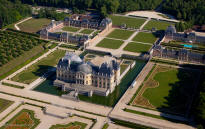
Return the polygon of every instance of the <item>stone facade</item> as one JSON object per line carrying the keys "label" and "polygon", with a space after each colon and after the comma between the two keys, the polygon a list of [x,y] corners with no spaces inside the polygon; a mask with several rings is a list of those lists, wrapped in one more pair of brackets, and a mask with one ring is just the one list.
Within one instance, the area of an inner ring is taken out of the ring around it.
{"label": "stone facade", "polygon": [[192,32],[190,33],[180,33],[176,32],[176,31],[175,27],[171,25],[172,26],[169,26],[165,32],[165,38],[170,40],[181,41],[193,43],[205,43],[205,36],[199,36]]}
{"label": "stone facade", "polygon": [[65,57],[62,58],[59,62],[57,66],[56,77],[56,81],[53,83],[57,86],[63,87],[61,88],[65,90],[67,89],[70,90],[76,90],[80,93],[88,93],[92,92],[95,94],[106,96],[114,91],[116,84],[117,86],[120,82],[120,66],[116,59],[112,57],[104,56],[106,57],[97,57],[92,60],[88,62],[83,61],[81,58],[74,53],[66,53]]}
{"label": "stone facade", "polygon": [[153,48],[152,55],[153,57],[168,58],[169,58],[181,61],[196,63],[200,63],[205,64],[205,54],[199,53],[189,50],[181,48],[175,49],[177,48],[172,49],[174,48],[170,48],[162,47],[161,45],[157,45]]}

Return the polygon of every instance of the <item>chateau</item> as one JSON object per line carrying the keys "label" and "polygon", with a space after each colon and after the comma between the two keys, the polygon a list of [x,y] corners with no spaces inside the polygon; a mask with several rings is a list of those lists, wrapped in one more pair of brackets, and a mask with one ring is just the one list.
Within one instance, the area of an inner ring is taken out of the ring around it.
{"label": "chateau", "polygon": [[170,26],[169,26],[165,32],[165,38],[171,40],[180,41],[194,43],[205,43],[205,36],[201,36],[197,35],[194,33],[193,32],[189,33],[180,33],[176,32],[176,28],[172,25]]}
{"label": "chateau", "polygon": [[40,31],[40,38],[45,39],[51,39],[60,41],[65,42],[75,43],[79,45],[80,46],[87,46],[90,39],[91,38],[87,35],[75,35],[72,33],[70,33],[63,31],[60,33],[56,33],[57,30],[61,30],[63,27],[68,26],[85,28],[96,29],[103,31],[104,30],[109,30],[112,26],[112,20],[108,18],[102,19],[103,20],[96,19],[90,16],[86,15],[74,15],[69,18],[68,17],[66,18],[62,21],[54,21],[54,20],[46,27]]}
{"label": "chateau", "polygon": [[80,94],[87,94],[88,96],[92,96],[92,94],[98,94],[96,95],[106,96],[114,91],[116,84],[117,86],[120,82],[120,65],[118,61],[114,58],[109,56],[100,57],[99,55],[90,61],[86,62],[82,60],[79,56],[74,53],[70,52],[68,52],[59,62],[57,66],[56,75],[56,79],[54,83],[55,86],[61,87],[63,91],[76,91]]}

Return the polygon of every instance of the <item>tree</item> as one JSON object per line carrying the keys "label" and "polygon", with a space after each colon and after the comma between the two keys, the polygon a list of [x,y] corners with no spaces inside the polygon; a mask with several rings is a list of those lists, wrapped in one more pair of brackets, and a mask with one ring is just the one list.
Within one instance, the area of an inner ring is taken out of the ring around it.
{"label": "tree", "polygon": [[107,8],[104,6],[102,7],[101,8],[101,16],[104,18],[108,16],[107,12]]}

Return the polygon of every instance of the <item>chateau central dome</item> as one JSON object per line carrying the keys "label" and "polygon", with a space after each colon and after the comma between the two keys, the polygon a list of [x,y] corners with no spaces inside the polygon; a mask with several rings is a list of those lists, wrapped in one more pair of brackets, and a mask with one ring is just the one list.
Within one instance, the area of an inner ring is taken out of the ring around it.
{"label": "chateau central dome", "polygon": [[89,65],[85,63],[84,63],[80,65],[79,65],[77,69],[78,71],[88,74],[92,73],[92,67]]}

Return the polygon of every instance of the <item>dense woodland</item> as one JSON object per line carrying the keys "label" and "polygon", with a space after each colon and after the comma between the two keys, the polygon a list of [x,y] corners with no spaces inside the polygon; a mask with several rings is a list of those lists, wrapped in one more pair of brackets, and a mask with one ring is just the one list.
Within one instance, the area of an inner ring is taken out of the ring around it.
{"label": "dense woodland", "polygon": [[166,0],[163,5],[162,7],[162,11],[164,11],[166,13],[170,14],[174,16],[178,19],[184,20],[189,22],[187,23],[191,25],[195,24],[200,25],[201,25],[205,24],[205,0]]}
{"label": "dense woodland", "polygon": [[31,15],[31,9],[28,5],[24,5],[22,4],[18,1],[12,3],[12,2],[5,0],[0,0],[0,28],[9,24],[14,23],[18,21],[23,18]]}

